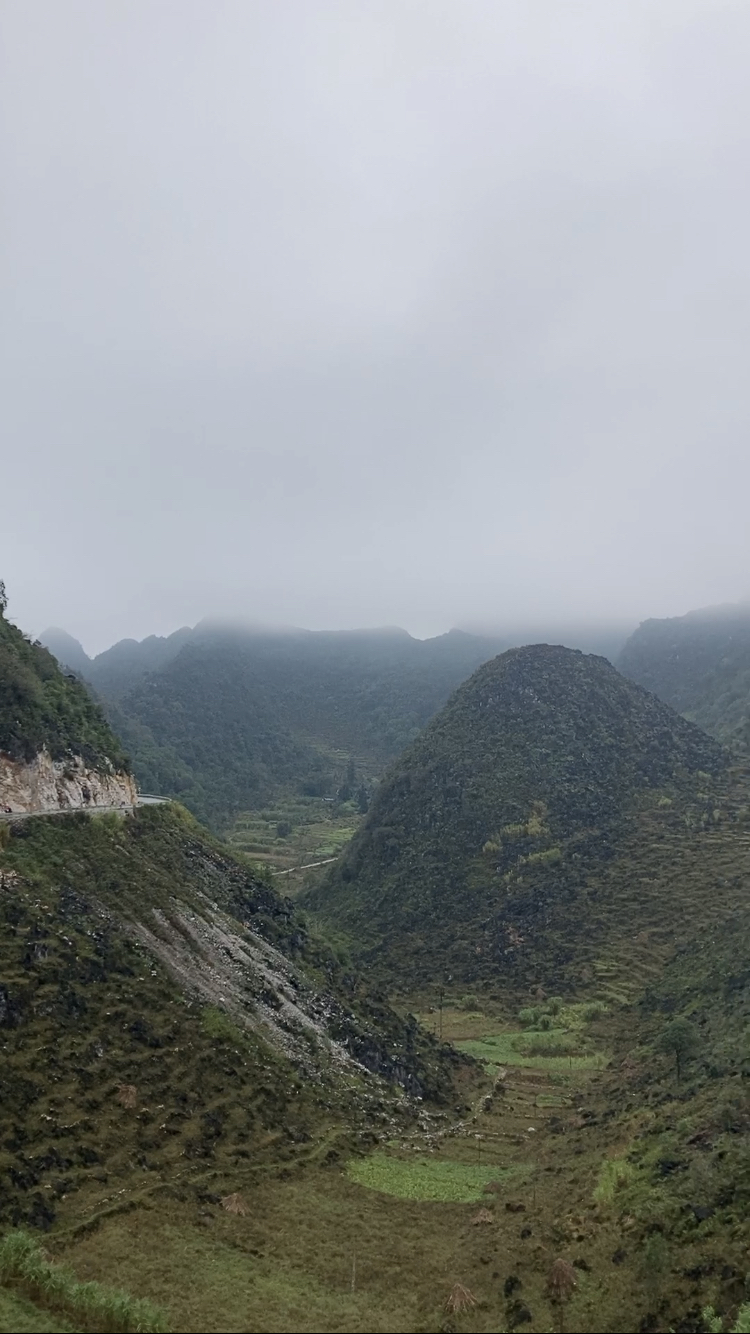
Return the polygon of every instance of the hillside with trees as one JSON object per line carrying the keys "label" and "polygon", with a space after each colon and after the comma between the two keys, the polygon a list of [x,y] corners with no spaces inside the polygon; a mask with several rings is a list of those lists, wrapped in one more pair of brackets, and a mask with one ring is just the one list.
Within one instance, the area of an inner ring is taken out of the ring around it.
{"label": "hillside with trees", "polygon": [[[260,807],[284,791],[324,797],[337,793],[354,764],[356,787],[372,783],[396,754],[413,739],[458,683],[498,650],[498,642],[457,631],[423,642],[400,630],[349,632],[264,632],[205,624],[190,632],[178,632],[166,640],[124,641],[91,662],[86,675],[130,753],[142,789],[176,797],[202,818],[224,827],[238,811]],[[62,654],[66,643],[53,637]]]}
{"label": "hillside with trees", "polygon": [[750,746],[750,603],[705,608],[680,617],[644,621],[628,640],[617,661],[618,668],[627,676],[643,685],[713,735],[727,743],[740,746],[746,753]]}
{"label": "hillside with trees", "polygon": [[[7,1069],[2,1090],[3,1194],[6,1224],[24,1225],[0,1238],[0,1328],[82,1327],[135,1328],[408,1331],[467,1326],[482,1334],[503,1328],[606,1330],[742,1328],[749,1175],[743,1144],[748,1131],[746,1026],[750,1015],[750,794],[747,777],[720,745],[602,659],[540,644],[492,658],[464,683],[392,764],[358,835],[302,911],[174,805],[98,817],[83,813],[0,826],[3,977],[0,1006]],[[304,700],[304,686],[273,647],[265,667],[236,643],[179,676],[184,701],[202,702],[202,678],[225,683],[244,711],[285,725]],[[307,702],[338,740],[368,732],[352,696],[326,697],[319,682]],[[284,680],[290,710],[273,713]],[[393,645],[380,645],[379,683]]]}
{"label": "hillside with trees", "polygon": [[102,712],[80,681],[61,672],[52,654],[38,642],[32,642],[6,616],[7,603],[4,586],[0,581],[0,750],[14,760],[30,760],[45,749],[54,760],[62,760],[72,755],[80,755],[90,767],[126,769],[128,765],[122,745],[108,724]]}
{"label": "hillside with trees", "polygon": [[[59,1263],[61,1248],[75,1251],[76,1265],[86,1265],[84,1244],[137,1213],[152,1256],[169,1256],[172,1223],[182,1241],[220,1261],[223,1241],[204,1237],[207,1218],[243,1219],[265,1183],[306,1176],[312,1191],[324,1194],[331,1164],[372,1144],[380,1124],[406,1128],[455,1099],[454,1076],[470,1069],[469,1061],[439,1044],[411,1018],[397,1015],[324,939],[312,934],[292,903],[220,846],[183,808],[167,804],[124,813],[73,812],[9,822],[0,817],[0,1030],[4,1047],[0,1085],[0,1224],[0,1328],[162,1330],[168,1322],[159,1304],[142,1295],[150,1276],[128,1271],[138,1245],[117,1243],[121,1269],[114,1286],[81,1283]],[[67,680],[51,656],[1,620],[0,697],[15,704],[11,743],[24,754],[43,741],[81,753],[97,744],[111,754],[113,738],[81,685]],[[188,1327],[174,1273],[168,1301],[173,1328]],[[201,1324],[188,1281],[190,1328]],[[120,1291],[125,1271],[137,1298]],[[30,1234],[46,1234],[43,1251]],[[108,1268],[100,1254],[95,1272]]]}
{"label": "hillside with trees", "polygon": [[[568,1300],[576,1311],[575,1329],[745,1329],[743,1223],[750,1200],[750,1173],[744,1145],[748,1130],[746,1026],[750,1015],[750,790],[747,773],[717,742],[603,661],[562,649],[536,646],[508,652],[477,670],[391,768],[362,827],[321,885],[302,898],[305,906],[346,935],[355,958],[399,993],[429,995],[437,1027],[497,1074],[492,1100],[503,1112],[477,1120],[478,1135],[496,1125],[567,1185],[543,1242],[573,1258],[548,1272],[546,1292],[557,1292],[558,1323]],[[521,1296],[506,1303],[509,1328],[531,1308],[524,1267]],[[537,1235],[538,1211],[527,1193],[528,1222],[516,1237]],[[616,1246],[602,1240],[613,1224],[620,1234]],[[539,1134],[544,1103],[555,1110]],[[583,1168],[590,1153],[598,1155],[595,1173]],[[597,1272],[596,1301],[587,1276]],[[597,1299],[599,1325],[590,1324]]]}
{"label": "hillside with trees", "polygon": [[[380,965],[393,976],[438,980],[444,970],[469,981],[515,965],[533,970],[538,952],[546,969],[559,972],[563,958],[576,956],[572,939],[559,951],[569,915],[588,911],[587,878],[590,868],[612,862],[638,805],[662,802],[666,811],[696,800],[695,793],[723,771],[728,763],[720,745],[647,692],[623,678],[606,660],[563,648],[540,645],[509,651],[484,665],[465,683],[391,768],[364,823],[322,885],[306,900],[327,922],[348,930],[361,956]],[[514,949],[513,940],[535,941],[533,948]]]}
{"label": "hillside with trees", "polygon": [[[42,637],[61,662],[66,662],[88,682],[132,756],[134,770],[143,789],[179,798],[189,809],[218,828],[227,828],[237,814],[300,797],[331,798],[353,786],[360,808],[365,810],[374,786],[389,763],[409,744],[457,686],[481,664],[514,642],[512,634],[490,636],[457,630],[428,640],[417,640],[401,629],[331,632],[262,630],[207,621],[164,638],[123,640],[91,660],[72,636],[53,628]],[[623,641],[613,630],[592,628],[570,632],[614,651]]]}

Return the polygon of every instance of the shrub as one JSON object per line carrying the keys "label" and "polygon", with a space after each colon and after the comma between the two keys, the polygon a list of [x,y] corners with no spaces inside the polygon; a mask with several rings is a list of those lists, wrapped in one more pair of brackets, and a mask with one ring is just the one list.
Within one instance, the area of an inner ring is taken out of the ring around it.
{"label": "shrub", "polygon": [[581,1046],[574,1040],[540,1032],[535,1036],[530,1036],[519,1048],[524,1055],[530,1056],[553,1057],[570,1057],[582,1055]]}
{"label": "shrub", "polygon": [[506,825],[502,828],[501,832],[502,838],[508,841],[514,841],[527,837],[527,827],[526,823],[515,823]]}
{"label": "shrub", "polygon": [[223,1010],[214,1006],[206,1006],[203,1010],[201,1016],[201,1027],[208,1036],[215,1039],[230,1042],[236,1045],[242,1038],[240,1030]]}
{"label": "shrub", "polygon": [[562,852],[560,847],[556,846],[548,849],[531,853],[524,859],[526,865],[553,864],[559,863],[562,859]]}
{"label": "shrub", "polygon": [[[750,1334],[750,1304],[745,1303],[739,1308],[735,1321],[729,1334]],[[713,1334],[722,1334],[723,1326],[723,1321],[716,1313],[712,1306],[708,1306],[702,1310],[703,1321],[709,1331]]]}
{"label": "shrub", "polygon": [[635,1168],[623,1158],[605,1159],[600,1169],[597,1184],[593,1193],[594,1200],[598,1203],[612,1204],[615,1194],[631,1182],[635,1175]]}
{"label": "shrub", "polygon": [[661,1232],[655,1232],[648,1236],[645,1242],[641,1258],[641,1268],[644,1282],[646,1286],[653,1294],[657,1293],[669,1268],[670,1254],[668,1242]]}

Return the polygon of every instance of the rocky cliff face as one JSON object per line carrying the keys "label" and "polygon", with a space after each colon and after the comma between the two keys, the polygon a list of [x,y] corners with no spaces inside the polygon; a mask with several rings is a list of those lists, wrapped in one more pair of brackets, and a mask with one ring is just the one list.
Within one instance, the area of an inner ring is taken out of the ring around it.
{"label": "rocky cliff face", "polygon": [[0,811],[19,813],[42,813],[61,810],[134,805],[138,797],[135,780],[129,775],[110,766],[104,770],[88,768],[82,758],[74,756],[54,761],[47,751],[42,751],[30,762],[17,761],[0,752]]}

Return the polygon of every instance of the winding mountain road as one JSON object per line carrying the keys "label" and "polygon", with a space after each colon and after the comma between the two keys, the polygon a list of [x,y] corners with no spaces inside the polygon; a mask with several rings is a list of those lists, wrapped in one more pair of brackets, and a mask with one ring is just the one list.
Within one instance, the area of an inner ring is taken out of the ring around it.
{"label": "winding mountain road", "polygon": [[126,813],[143,806],[167,803],[170,799],[147,794],[139,794],[136,804],[107,805],[107,806],[90,804],[83,806],[60,808],[53,808],[29,812],[16,812],[0,810],[0,821],[13,823],[32,818],[44,816],[61,816],[81,812],[93,814],[116,813]]}

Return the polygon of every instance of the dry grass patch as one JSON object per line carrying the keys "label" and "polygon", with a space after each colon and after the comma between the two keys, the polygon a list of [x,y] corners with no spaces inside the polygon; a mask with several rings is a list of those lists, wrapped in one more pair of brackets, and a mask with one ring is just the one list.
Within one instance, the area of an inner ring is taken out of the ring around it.
{"label": "dry grass patch", "polygon": [[239,1192],[234,1192],[222,1198],[221,1203],[224,1210],[231,1214],[245,1216],[248,1212],[247,1206],[242,1196]]}
{"label": "dry grass patch", "polygon": [[452,1314],[459,1314],[472,1307],[476,1306],[477,1300],[471,1291],[462,1283],[458,1282],[453,1287],[445,1303],[445,1310]]}

